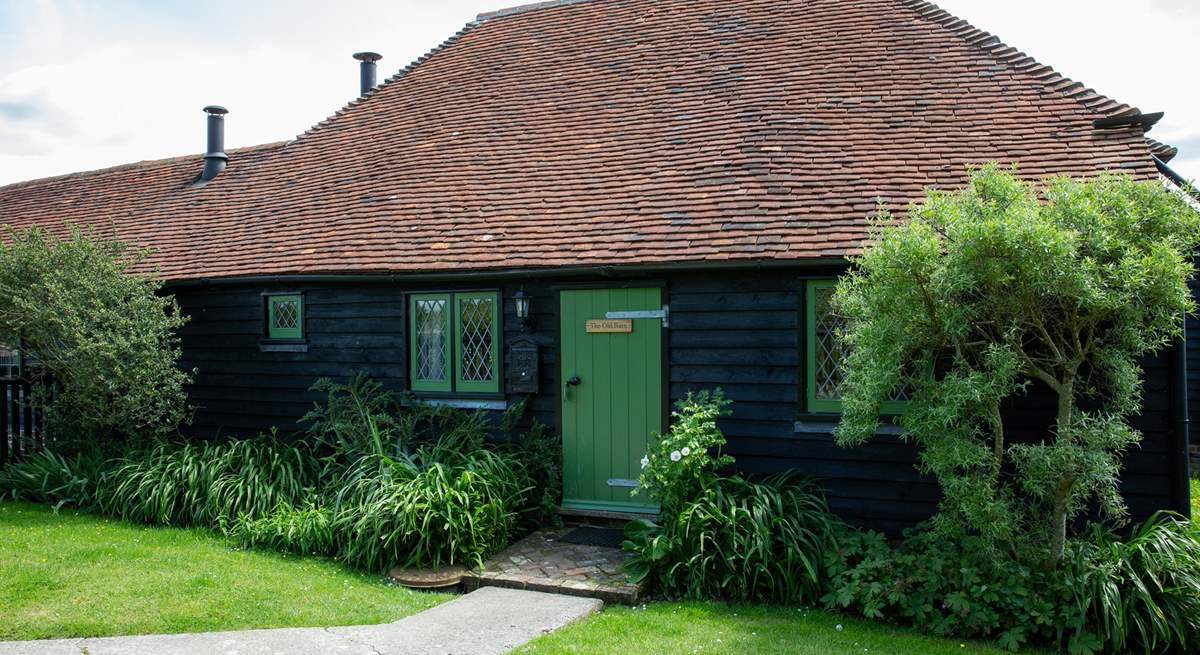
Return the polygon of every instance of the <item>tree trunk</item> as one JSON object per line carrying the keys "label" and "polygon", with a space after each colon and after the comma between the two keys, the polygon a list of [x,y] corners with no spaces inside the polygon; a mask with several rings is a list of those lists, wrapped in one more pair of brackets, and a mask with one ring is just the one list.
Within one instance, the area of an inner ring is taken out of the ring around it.
{"label": "tree trunk", "polygon": [[1071,489],[1074,483],[1074,478],[1061,480],[1055,491],[1052,507],[1051,524],[1050,558],[1049,562],[1051,569],[1060,562],[1064,554],[1066,538],[1067,506]]}
{"label": "tree trunk", "polygon": [[[1050,522],[1050,566],[1056,566],[1064,554],[1066,538],[1068,501],[1075,482],[1075,475],[1073,471],[1064,470],[1053,495]],[[1056,440],[1070,439],[1073,412],[1073,378],[1068,375],[1058,389],[1058,406],[1056,426]]]}
{"label": "tree trunk", "polygon": [[993,454],[994,458],[993,469],[993,478],[998,480],[1003,465],[1004,447],[1005,439],[1003,423],[998,401],[992,401],[989,407],[991,418],[990,418],[993,430]]}

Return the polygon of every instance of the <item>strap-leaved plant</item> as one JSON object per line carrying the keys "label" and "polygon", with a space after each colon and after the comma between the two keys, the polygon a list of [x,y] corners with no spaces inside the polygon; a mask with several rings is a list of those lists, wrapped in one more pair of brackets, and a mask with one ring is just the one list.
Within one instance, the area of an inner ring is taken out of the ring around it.
{"label": "strap-leaved plant", "polygon": [[[1037,188],[992,165],[973,171],[968,187],[955,193],[929,192],[924,202],[910,208],[907,221],[897,221],[884,210],[873,225],[872,244],[853,260],[854,269],[841,280],[834,300],[837,311],[846,318],[848,351],[841,391],[843,416],[835,435],[841,445],[861,444],[875,433],[884,403],[903,387],[911,399],[898,419],[906,439],[920,446],[919,466],[937,479],[944,493],[935,527],[979,533],[989,545],[1035,544],[1048,563],[1061,559],[1071,520],[1094,503],[1109,517],[1119,519],[1126,513],[1118,488],[1121,454],[1139,442],[1141,436],[1125,420],[1141,409],[1141,356],[1158,351],[1180,337],[1183,316],[1194,308],[1187,284],[1200,232],[1200,214],[1162,184],[1111,174],[1087,180],[1049,179]],[[1016,437],[1006,433],[1004,402],[1014,394],[1048,394],[1054,399],[1054,417],[1039,434]]]}

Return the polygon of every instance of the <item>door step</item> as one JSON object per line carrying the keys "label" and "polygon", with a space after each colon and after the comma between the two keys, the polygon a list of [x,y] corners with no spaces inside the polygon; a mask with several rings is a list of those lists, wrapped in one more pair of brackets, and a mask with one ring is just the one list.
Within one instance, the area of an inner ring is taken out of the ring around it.
{"label": "door step", "polygon": [[557,512],[565,524],[570,526],[585,525],[594,525],[600,527],[614,527],[621,528],[630,521],[637,519],[648,519],[653,520],[657,518],[657,514],[632,512],[623,512],[579,509],[559,507]]}

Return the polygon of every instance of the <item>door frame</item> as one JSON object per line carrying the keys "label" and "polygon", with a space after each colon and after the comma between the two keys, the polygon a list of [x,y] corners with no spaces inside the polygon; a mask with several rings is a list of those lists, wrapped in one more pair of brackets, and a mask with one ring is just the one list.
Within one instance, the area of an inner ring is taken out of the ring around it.
{"label": "door frame", "polygon": [[[554,380],[555,384],[555,416],[556,430],[562,441],[566,438],[563,429],[563,396],[562,365],[563,359],[562,346],[561,291],[642,288],[659,288],[661,304],[670,305],[669,285],[665,278],[632,279],[623,278],[619,279],[557,284],[550,286],[556,304],[554,338],[554,346],[556,355]],[[670,326],[660,329],[661,343],[661,359],[660,363],[662,379],[661,411],[659,432],[664,432],[670,428],[671,403],[670,398]],[[566,464],[565,460],[560,465],[560,469],[564,469]],[[571,510],[577,514],[579,510]]]}

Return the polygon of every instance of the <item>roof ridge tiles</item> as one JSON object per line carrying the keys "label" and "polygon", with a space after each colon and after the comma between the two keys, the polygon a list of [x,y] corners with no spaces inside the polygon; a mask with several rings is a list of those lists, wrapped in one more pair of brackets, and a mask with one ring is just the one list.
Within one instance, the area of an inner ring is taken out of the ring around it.
{"label": "roof ridge tiles", "polygon": [[477,15],[476,21],[479,22],[521,14],[539,10],[584,3],[593,1],[591,0],[546,0],[542,1],[519,5],[481,13]]}
{"label": "roof ridge tiles", "polygon": [[[1014,67],[1013,63],[1000,58],[1000,53],[1012,48],[1032,62],[1037,62],[1034,58],[1003,42],[999,37],[977,27],[965,20],[957,17],[927,0],[895,0],[899,5],[912,11],[919,17],[943,27],[951,27],[951,33],[962,37],[968,45],[982,49],[990,56],[996,57],[1007,66]],[[1103,95],[1059,73],[1051,67],[1043,64],[1044,71],[1034,70],[1028,72],[1036,79],[1042,75],[1048,75],[1044,83],[1052,87],[1063,81],[1071,83],[1055,90],[1075,100],[1088,109],[1106,114],[1132,110],[1137,112],[1136,108]]]}
{"label": "roof ridge tiles", "polygon": [[424,53],[392,75],[384,79],[384,81],[366,93],[355,98],[329,116],[310,127],[294,138],[292,142],[298,141],[302,138],[317,132],[342,115],[348,110],[355,107],[380,94],[385,87],[400,80],[406,75],[438,53],[452,45],[473,28],[481,22],[477,19],[466,24],[455,33],[436,46]]}

